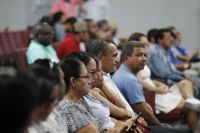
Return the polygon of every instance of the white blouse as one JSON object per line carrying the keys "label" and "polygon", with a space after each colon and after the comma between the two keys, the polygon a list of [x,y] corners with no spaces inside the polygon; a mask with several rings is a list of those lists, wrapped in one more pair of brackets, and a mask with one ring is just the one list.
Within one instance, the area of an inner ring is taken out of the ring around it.
{"label": "white blouse", "polygon": [[97,99],[89,93],[88,95],[84,96],[84,98],[87,103],[94,114],[94,115],[100,119],[101,119],[101,120],[103,124],[103,126],[113,128],[115,125],[111,120],[109,116],[110,114],[110,112],[107,104],[102,101],[101,101]]}

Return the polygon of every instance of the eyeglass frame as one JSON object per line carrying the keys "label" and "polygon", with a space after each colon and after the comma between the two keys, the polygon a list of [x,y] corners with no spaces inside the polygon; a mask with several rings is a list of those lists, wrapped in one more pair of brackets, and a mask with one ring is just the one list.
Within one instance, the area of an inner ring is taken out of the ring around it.
{"label": "eyeglass frame", "polygon": [[86,69],[88,70],[86,71],[92,75],[92,77],[93,77],[97,75],[97,71],[95,70]]}
{"label": "eyeglass frame", "polygon": [[87,76],[83,76],[75,77],[73,78],[83,78],[87,80],[88,82],[90,78],[87,74]]}

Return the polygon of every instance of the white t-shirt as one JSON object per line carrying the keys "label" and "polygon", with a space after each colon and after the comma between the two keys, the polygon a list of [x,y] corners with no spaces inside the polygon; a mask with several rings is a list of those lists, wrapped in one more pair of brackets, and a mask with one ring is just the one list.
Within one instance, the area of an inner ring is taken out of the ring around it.
{"label": "white t-shirt", "polygon": [[121,100],[125,103],[126,107],[126,109],[130,111],[134,117],[135,114],[132,108],[126,100],[119,90],[110,77],[110,74],[106,74],[105,76],[104,74],[104,81],[105,83],[108,87],[110,89],[119,96]]}
{"label": "white t-shirt", "polygon": [[44,128],[48,129],[49,133],[68,133],[67,128],[64,124],[63,118],[61,116],[58,111],[54,109],[48,117],[46,121],[42,122],[42,124],[46,127]]}

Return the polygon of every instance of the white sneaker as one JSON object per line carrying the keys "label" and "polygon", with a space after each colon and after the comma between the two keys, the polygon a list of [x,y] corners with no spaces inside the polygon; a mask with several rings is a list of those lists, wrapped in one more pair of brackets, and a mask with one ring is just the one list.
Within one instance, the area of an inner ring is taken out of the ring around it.
{"label": "white sneaker", "polygon": [[184,104],[185,106],[186,107],[197,111],[200,112],[200,101],[198,99],[194,98],[188,98],[190,99],[186,99]]}

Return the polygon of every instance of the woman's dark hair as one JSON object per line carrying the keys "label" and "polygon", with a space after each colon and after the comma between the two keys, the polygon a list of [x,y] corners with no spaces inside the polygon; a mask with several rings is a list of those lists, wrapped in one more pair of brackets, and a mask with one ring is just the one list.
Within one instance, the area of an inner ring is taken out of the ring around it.
{"label": "woman's dark hair", "polygon": [[70,86],[70,78],[73,77],[79,77],[81,73],[81,65],[82,65],[84,64],[80,61],[74,58],[66,58],[62,60],[59,64],[60,67],[64,73],[65,77],[64,75],[64,79],[66,86],[66,93],[67,93]]}
{"label": "woman's dark hair", "polygon": [[129,41],[140,41],[141,36],[142,37],[146,37],[144,34],[137,32],[132,34],[131,35],[128,40]]}
{"label": "woman's dark hair", "polygon": [[98,69],[99,65],[99,60],[98,56],[95,55],[91,53],[86,53],[85,51],[85,54],[87,54],[95,60],[97,69]]}
{"label": "woman's dark hair", "polygon": [[34,88],[38,90],[39,94],[39,105],[40,105],[46,102],[49,98],[52,92],[55,85],[60,84],[60,80],[59,75],[52,72],[48,69],[46,69],[46,67],[36,64],[31,64],[33,65],[30,65],[27,71],[30,75],[31,75],[37,80],[38,88]]}
{"label": "woman's dark hair", "polygon": [[42,66],[47,68],[45,69],[47,69],[51,72],[56,73],[54,74],[60,75],[60,72],[58,68],[58,65],[54,62],[49,59],[37,59],[36,62],[35,60],[33,64],[36,64]]}
{"label": "woman's dark hair", "polygon": [[14,76],[2,75],[0,75],[0,108],[1,106],[0,113],[0,122],[1,132],[14,133],[19,133],[23,132],[24,129],[26,129],[29,123],[31,114],[33,110],[37,104],[38,96],[38,92],[36,91],[37,85],[36,81],[27,74],[23,73],[18,73]]}
{"label": "woman's dark hair", "polygon": [[63,14],[62,12],[58,12],[54,14],[53,17],[53,23],[54,23],[58,22],[61,18]]}
{"label": "woman's dark hair", "polygon": [[70,58],[74,58],[78,60],[79,60],[84,63],[85,66],[87,66],[91,59],[94,59],[88,54],[90,53],[82,52],[72,52],[64,58],[67,58],[65,59]]}

